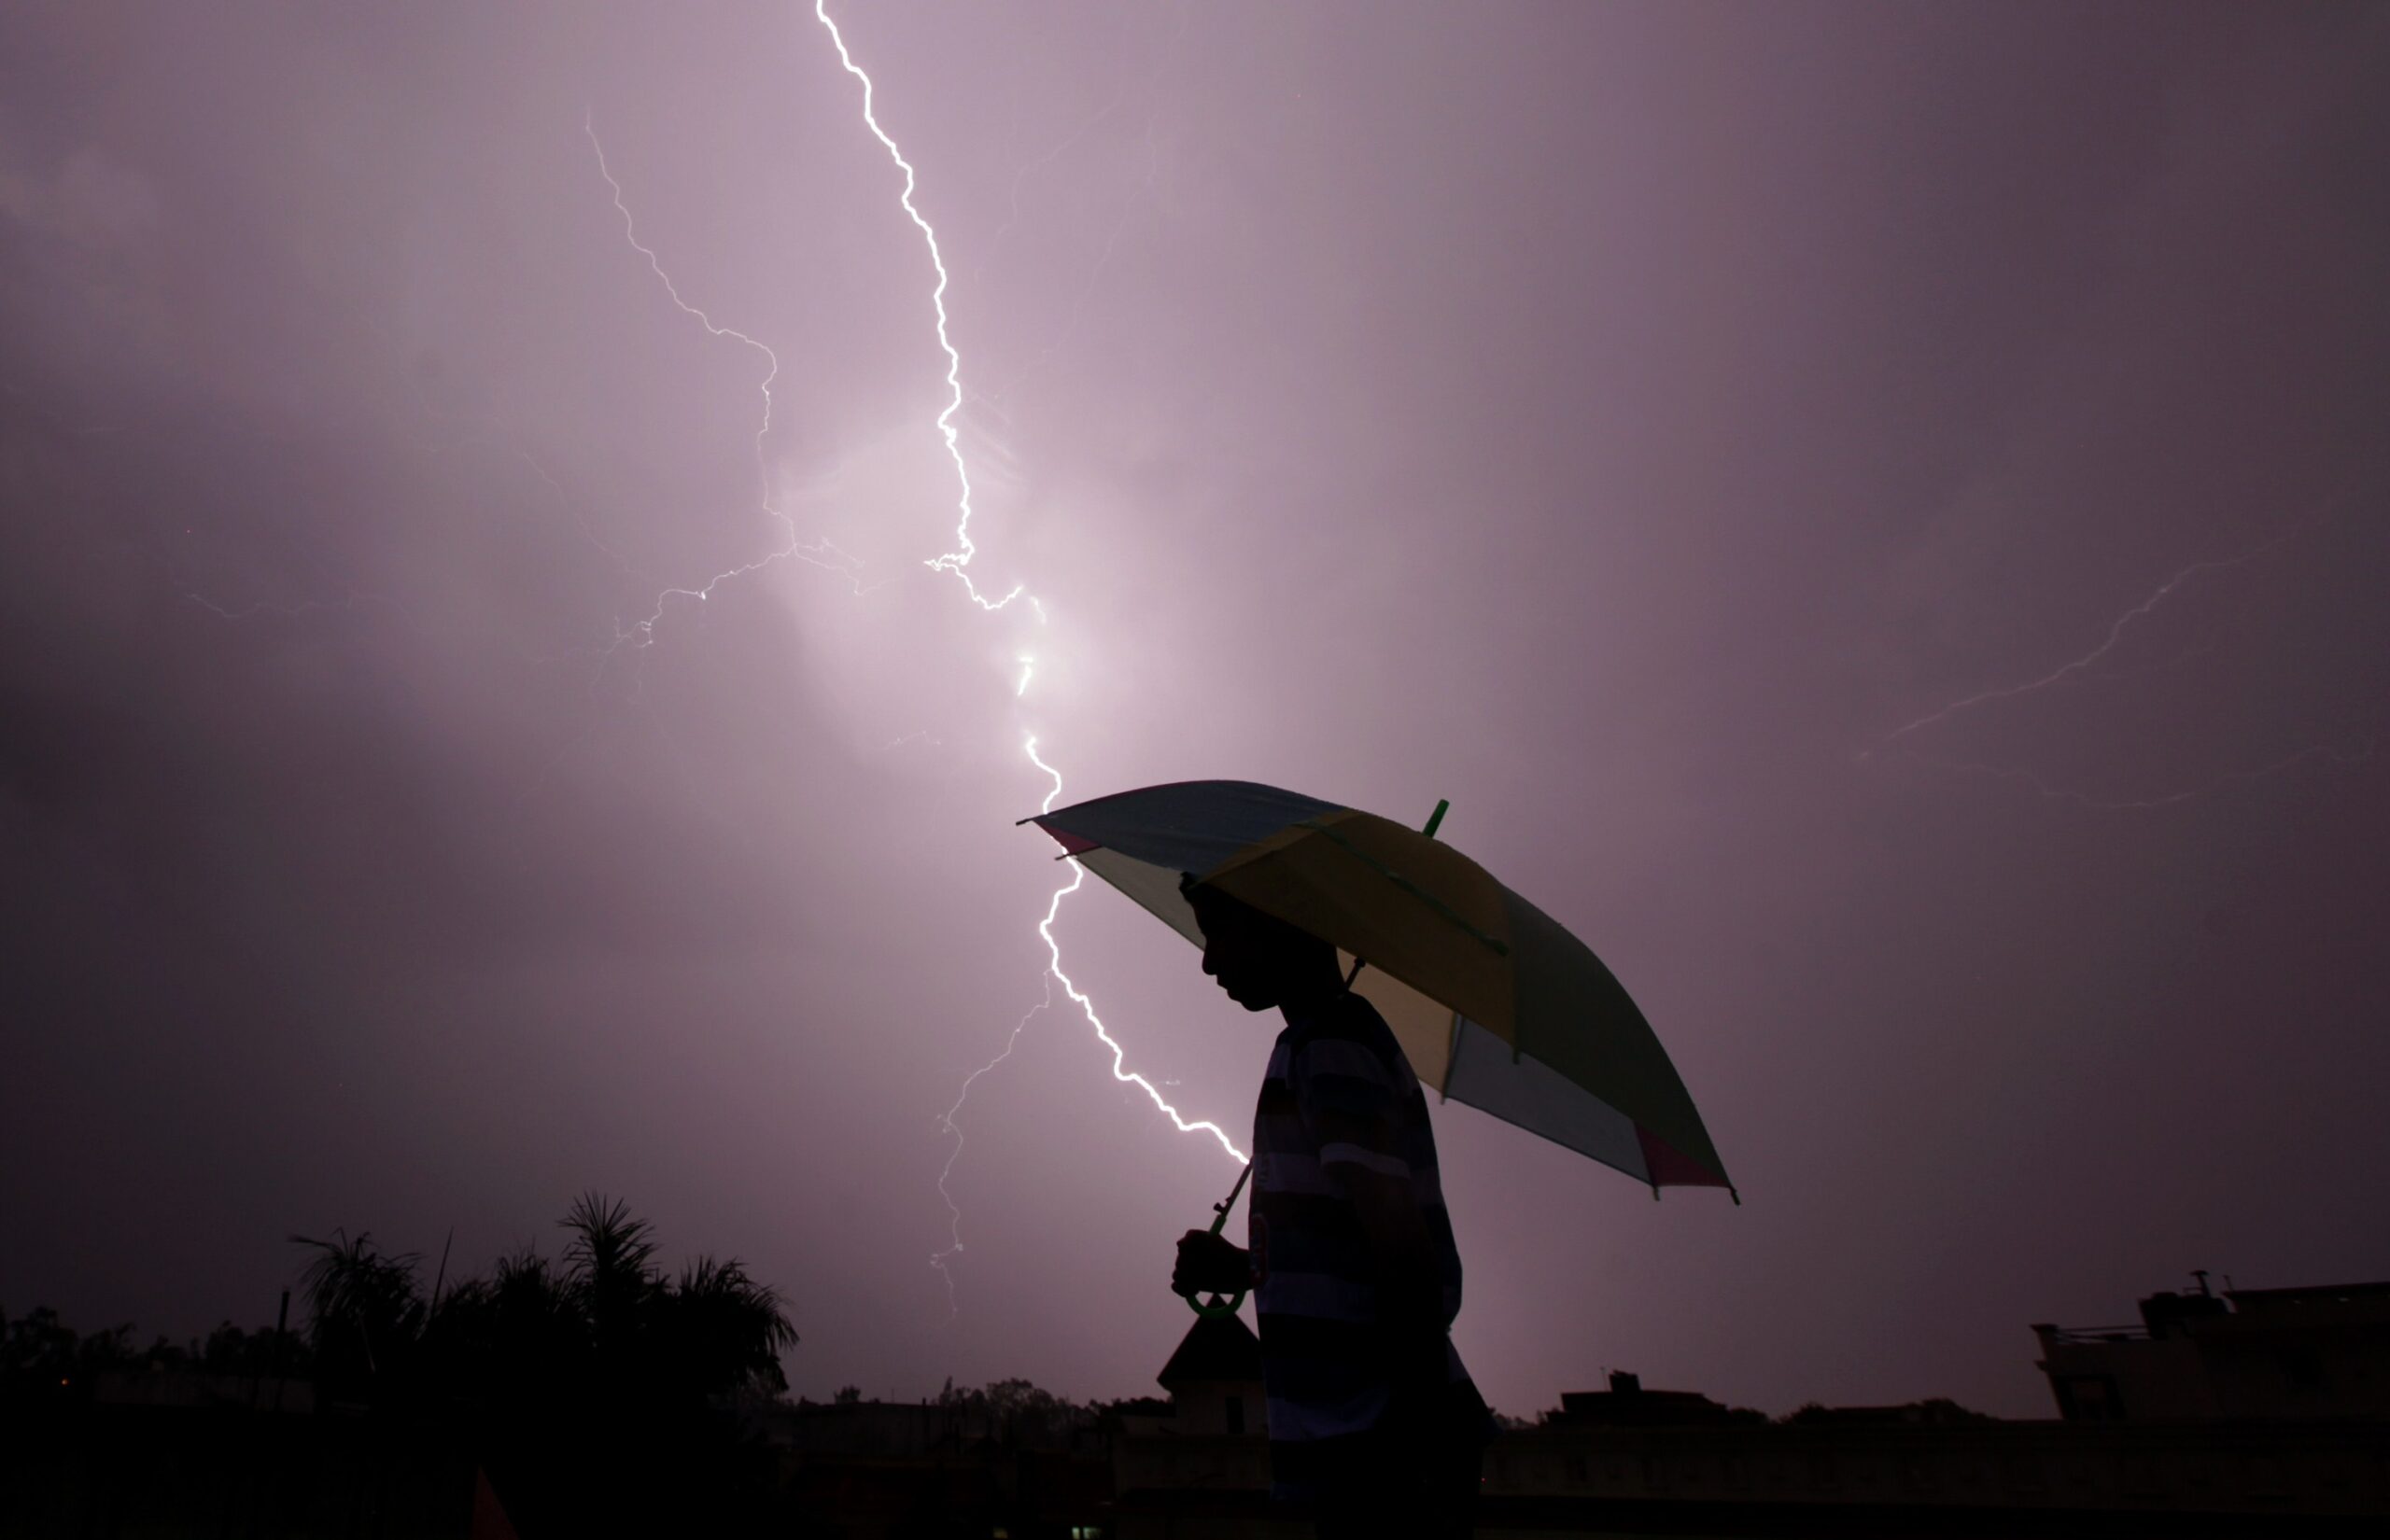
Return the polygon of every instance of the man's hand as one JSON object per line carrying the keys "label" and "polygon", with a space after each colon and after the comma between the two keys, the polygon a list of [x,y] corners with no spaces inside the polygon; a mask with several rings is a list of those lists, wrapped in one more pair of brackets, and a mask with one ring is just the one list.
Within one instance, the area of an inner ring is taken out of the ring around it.
{"label": "man's hand", "polygon": [[1251,1281],[1249,1253],[1213,1232],[1190,1229],[1179,1241],[1172,1283],[1173,1292],[1191,1297],[1199,1294],[1233,1294],[1246,1289]]}

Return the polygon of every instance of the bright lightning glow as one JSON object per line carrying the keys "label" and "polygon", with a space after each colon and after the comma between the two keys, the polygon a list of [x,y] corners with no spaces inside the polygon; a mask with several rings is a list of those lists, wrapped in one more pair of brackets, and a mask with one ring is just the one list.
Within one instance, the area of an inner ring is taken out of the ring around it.
{"label": "bright lightning glow", "polygon": [[977,552],[968,531],[972,513],[972,485],[954,417],[963,405],[960,355],[950,340],[945,298],[949,280],[935,230],[914,204],[917,173],[873,114],[874,86],[870,77],[854,62],[839,30],[827,12],[827,0],[816,0],[815,17],[831,37],[844,68],[863,85],[863,119],[905,177],[899,203],[923,238],[937,279],[932,293],[938,342],[947,357],[948,402],[935,420],[959,483],[959,514],[955,536],[957,550],[926,561],[931,569],[951,572],[961,579],[971,600],[985,610],[1001,609],[1021,595],[1024,588],[1018,584],[1001,598],[992,601],[983,596],[966,569]]}
{"label": "bright lightning glow", "polygon": [[1034,662],[1033,657],[1025,655],[1017,660],[1020,665],[1021,671],[1016,686],[1016,698],[1023,697],[1033,675]]}

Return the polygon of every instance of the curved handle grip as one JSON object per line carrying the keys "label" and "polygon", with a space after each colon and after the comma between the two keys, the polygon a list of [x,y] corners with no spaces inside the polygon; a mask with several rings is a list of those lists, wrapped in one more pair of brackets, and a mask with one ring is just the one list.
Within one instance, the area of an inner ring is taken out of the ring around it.
{"label": "curved handle grip", "polygon": [[1194,1294],[1184,1294],[1180,1295],[1200,1317],[1214,1318],[1235,1314],[1246,1297],[1247,1290],[1240,1289],[1231,1295],[1213,1295],[1205,1298],[1200,1298]]}

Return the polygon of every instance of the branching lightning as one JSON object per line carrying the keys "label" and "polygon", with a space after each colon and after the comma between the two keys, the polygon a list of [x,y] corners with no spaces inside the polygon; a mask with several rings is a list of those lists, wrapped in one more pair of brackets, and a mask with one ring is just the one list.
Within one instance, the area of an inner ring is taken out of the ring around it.
{"label": "branching lightning", "polygon": [[2089,672],[2116,651],[2131,629],[2200,575],[2246,567],[2306,535],[2332,515],[2345,493],[2327,498],[2285,531],[2234,554],[2192,562],[2174,571],[2140,602],[2118,615],[2096,646],[2028,681],[1985,689],[1947,703],[1898,727],[1859,758],[1863,762],[1878,750],[1894,749],[1933,768],[2006,780],[2024,785],[2042,797],[2100,810],[2148,810],[2178,805],[2234,785],[2261,781],[2317,759],[2349,765],[2372,759],[2379,742],[2371,737],[2356,749],[2327,743],[2312,744],[2258,765],[2227,771],[2189,789],[2140,797],[2104,798],[2055,782],[2029,769],[1978,762],[1952,760],[1920,752],[1903,742],[1912,735],[1986,704],[2039,693],[2073,679],[2114,679],[2171,668],[2213,650],[2212,642],[2169,663],[2146,668],[2093,673]]}
{"label": "branching lightning", "polygon": [[[967,569],[977,553],[970,535],[973,486],[955,418],[964,403],[961,357],[951,338],[946,297],[950,280],[935,231],[913,202],[918,183],[915,169],[876,118],[874,82],[853,57],[823,0],[816,0],[814,17],[828,34],[843,68],[861,84],[863,120],[904,178],[898,204],[922,238],[936,279],[931,294],[937,341],[947,361],[948,400],[935,421],[955,472],[958,490],[954,550],[927,561],[928,567],[960,578],[969,599],[982,611],[997,611],[1024,597],[1041,623],[1047,619],[1043,605],[1019,583],[995,600],[982,594]],[[1138,1087],[1181,1133],[1208,1133],[1230,1157],[1242,1163],[1246,1157],[1215,1123],[1185,1118],[1148,1079],[1125,1068],[1125,1048],[1107,1030],[1090,998],[1066,974],[1053,928],[1063,900],[1082,887],[1087,873],[1078,861],[1070,861],[1071,880],[1054,891],[1035,930],[1047,949],[1044,999],[1017,1022],[1001,1053],[966,1077],[939,1126],[954,1141],[936,1185],[950,1212],[949,1245],[930,1259],[948,1284],[950,1309],[955,1304],[949,1262],[963,1252],[962,1215],[947,1183],[964,1144],[959,1118],[972,1085],[1009,1057],[1031,1019],[1052,1004],[1057,984],[1113,1056],[1112,1073],[1117,1081]],[[1061,774],[1038,754],[1036,736],[1024,735],[1024,754],[1051,782],[1040,808],[1049,812],[1063,788]],[[1033,656],[1022,655],[1014,698],[1023,699],[1035,672]]]}
{"label": "branching lightning", "polygon": [[2064,663],[2037,679],[2021,683],[1987,689],[1949,703],[1906,723],[1888,735],[1880,747],[1891,747],[1910,735],[1983,704],[2041,692],[2084,673],[2116,650],[2134,623],[2149,615],[2189,581],[2201,573],[2240,567],[2260,559],[2305,532],[2313,521],[2309,519],[2262,543],[2228,557],[2205,559],[2183,567],[2158,585],[2147,597],[2115,619],[2103,639],[2091,650]]}
{"label": "branching lightning", "polygon": [[614,645],[649,646],[668,605],[675,598],[706,601],[721,583],[762,570],[790,556],[842,574],[855,587],[854,562],[825,540],[800,541],[794,522],[774,499],[766,445],[772,429],[773,387],[781,368],[774,349],[743,330],[716,323],[706,311],[685,301],[654,250],[640,241],[622,187],[610,169],[591,115],[584,116],[584,129],[623,223],[626,240],[646,261],[675,306],[697,321],[711,336],[734,341],[760,355],[766,367],[757,388],[762,399],[762,420],[753,440],[761,511],[782,527],[784,542],[762,556],[726,567],[695,587],[674,586],[660,591],[648,616],[625,628],[618,622]]}
{"label": "branching lightning", "polygon": [[963,1148],[963,1139],[958,1120],[973,1084],[1009,1058],[1023,1030],[1034,1016],[1052,1003],[1052,978],[1047,976],[1045,999],[1023,1015],[1008,1036],[1003,1050],[963,1080],[953,1103],[939,1120],[939,1128],[955,1141],[937,1179],[937,1190],[949,1211],[949,1246],[931,1256],[931,1265],[939,1271],[948,1290],[950,1316],[959,1313],[954,1280],[949,1262],[965,1250],[961,1231],[963,1214],[947,1183]]}
{"label": "branching lightning", "polygon": [[[288,602],[259,600],[236,608],[223,605],[196,591],[181,588],[180,594],[183,598],[227,621],[241,622],[267,612],[292,619],[321,611],[352,611],[362,603],[381,597],[352,591],[337,600],[304,599]],[[382,600],[404,612],[395,600]]]}
{"label": "branching lightning", "polygon": [[[922,238],[936,279],[931,292],[936,339],[946,360],[947,401],[934,421],[957,480],[957,514],[953,550],[924,562],[931,570],[953,574],[977,609],[994,613],[1021,599],[1041,624],[1047,620],[1045,606],[1020,582],[992,599],[981,591],[968,569],[978,552],[970,533],[974,489],[956,419],[964,403],[961,356],[952,340],[946,297],[950,280],[935,231],[914,202],[917,172],[876,118],[874,82],[852,57],[823,0],[817,0],[813,15],[829,35],[842,66],[862,87],[864,122],[904,178],[898,204]],[[669,603],[676,598],[705,601],[719,585],[792,556],[837,571],[861,593],[852,560],[825,541],[801,542],[793,521],[773,500],[766,444],[772,427],[773,388],[780,363],[771,346],[742,329],[723,325],[684,298],[654,250],[640,241],[622,187],[610,169],[591,119],[583,126],[620,217],[626,243],[644,259],[674,305],[714,336],[735,342],[757,354],[766,367],[758,386],[765,407],[753,442],[764,511],[782,526],[786,541],[763,556],[724,569],[699,585],[665,588],[645,619],[617,629],[614,646],[649,647]],[[1141,1090],[1181,1133],[1208,1133],[1230,1156],[1242,1163],[1246,1157],[1217,1125],[1182,1115],[1148,1079],[1126,1068],[1126,1050],[1109,1032],[1090,999],[1065,973],[1054,927],[1062,901],[1084,884],[1086,870],[1073,860],[1071,879],[1053,892],[1035,931],[1047,948],[1044,998],[1019,1019],[998,1054],[966,1076],[937,1127],[954,1141],[936,1185],[950,1212],[949,1245],[930,1258],[947,1283],[950,1309],[954,1306],[952,1260],[963,1252],[962,1214],[948,1183],[963,1146],[960,1117],[973,1085],[1010,1057],[1029,1022],[1053,1004],[1056,986],[1077,1007],[1101,1043],[1111,1051],[1113,1078]],[[1041,808],[1049,811],[1063,789],[1061,774],[1039,755],[1034,735],[1024,736],[1024,756],[1051,781]],[[1024,699],[1035,673],[1034,654],[1019,655],[1014,698]]]}

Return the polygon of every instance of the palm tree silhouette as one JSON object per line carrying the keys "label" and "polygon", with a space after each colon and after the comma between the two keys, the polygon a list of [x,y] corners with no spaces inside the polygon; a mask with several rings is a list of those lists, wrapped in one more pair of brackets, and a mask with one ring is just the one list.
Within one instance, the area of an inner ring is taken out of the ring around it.
{"label": "palm tree silhouette", "polygon": [[593,1191],[576,1200],[560,1224],[573,1236],[564,1250],[565,1283],[575,1295],[600,1354],[630,1351],[649,1321],[665,1281],[653,1263],[656,1250],[648,1223],[632,1216],[625,1200],[609,1198]]}
{"label": "palm tree silhouette", "polygon": [[593,1192],[576,1199],[560,1224],[570,1234],[558,1263],[527,1250],[499,1260],[489,1277],[463,1279],[431,1304],[420,1293],[418,1255],[380,1253],[368,1231],[291,1239],[316,1252],[301,1277],[318,1365],[344,1390],[391,1390],[408,1379],[427,1379],[434,1394],[455,1394],[473,1381],[523,1393],[612,1384],[641,1394],[704,1401],[743,1392],[769,1394],[786,1389],[780,1355],[799,1340],[778,1292],[750,1275],[739,1259],[699,1255],[673,1278],[658,1266],[651,1224],[633,1215],[626,1201]]}
{"label": "palm tree silhouette", "polygon": [[699,1255],[674,1276],[661,1268],[651,1225],[620,1199],[591,1191],[575,1201],[560,1223],[569,1239],[555,1261],[528,1249],[499,1258],[486,1276],[463,1279],[428,1304],[420,1293],[416,1255],[379,1253],[369,1232],[291,1239],[316,1252],[302,1277],[323,1398],[455,1427],[465,1435],[525,1534],[614,1533],[634,1512],[687,1516],[691,1501],[729,1502],[752,1471],[728,1414],[740,1400],[771,1396],[787,1388],[780,1355],[798,1342],[780,1296],[736,1260]]}
{"label": "palm tree silhouette", "polygon": [[375,1252],[370,1232],[360,1231],[353,1239],[337,1228],[327,1240],[294,1235],[293,1242],[316,1249],[317,1254],[302,1274],[302,1288],[312,1316],[311,1343],[316,1356],[318,1377],[334,1399],[351,1399],[402,1370],[424,1327],[426,1310],[415,1279],[417,1257],[414,1253],[387,1257]]}

